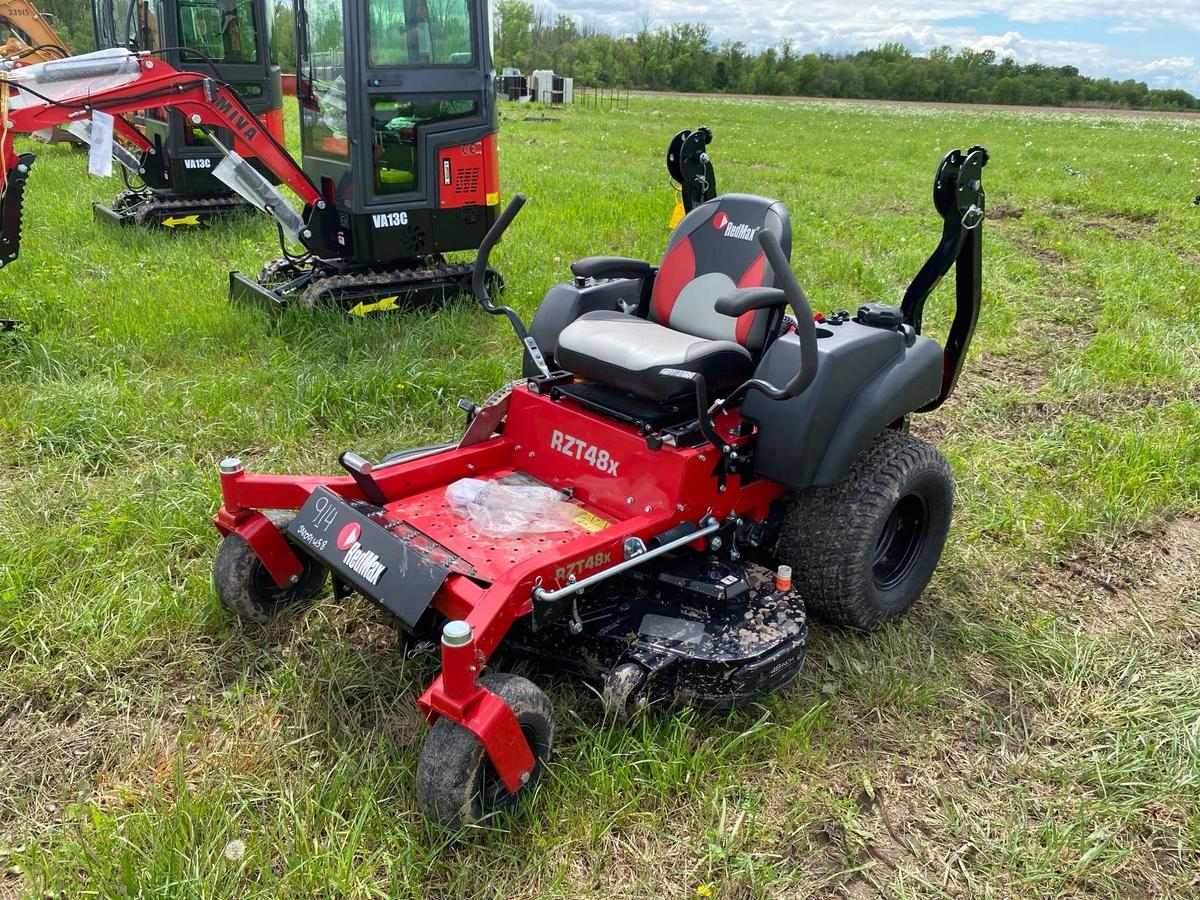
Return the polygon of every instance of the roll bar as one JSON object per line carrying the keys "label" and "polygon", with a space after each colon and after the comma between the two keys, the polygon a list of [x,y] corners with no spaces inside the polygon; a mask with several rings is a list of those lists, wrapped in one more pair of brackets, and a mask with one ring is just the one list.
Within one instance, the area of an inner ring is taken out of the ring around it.
{"label": "roll bar", "polygon": [[955,312],[944,347],[942,387],[936,400],[917,411],[926,412],[938,408],[954,390],[976,326],[982,302],[982,249],[985,197],[982,181],[982,170],[989,160],[988,150],[976,144],[965,154],[956,148],[944,157],[935,174],[933,197],[936,210],[943,217],[943,229],[941,241],[909,285],[901,304],[904,321],[920,333],[925,302],[951,267],[955,266],[956,297]]}

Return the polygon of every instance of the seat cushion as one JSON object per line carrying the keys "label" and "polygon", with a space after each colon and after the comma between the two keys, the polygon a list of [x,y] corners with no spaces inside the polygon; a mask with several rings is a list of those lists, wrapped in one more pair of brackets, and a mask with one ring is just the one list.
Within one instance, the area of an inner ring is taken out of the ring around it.
{"label": "seat cushion", "polygon": [[753,367],[750,352],[734,341],[705,339],[674,330],[644,319],[614,311],[596,311],[581,316],[564,329],[559,336],[556,359],[559,366],[575,375],[621,389],[648,399],[663,401],[692,393],[693,387],[677,379],[662,377],[657,372],[665,366],[703,374],[711,390],[738,384],[749,378]]}

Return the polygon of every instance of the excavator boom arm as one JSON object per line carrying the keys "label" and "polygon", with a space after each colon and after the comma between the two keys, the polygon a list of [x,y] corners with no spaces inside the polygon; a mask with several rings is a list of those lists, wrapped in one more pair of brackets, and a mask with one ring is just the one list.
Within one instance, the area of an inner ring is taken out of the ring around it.
{"label": "excavator boom arm", "polygon": [[[0,227],[19,226],[21,191],[7,191],[18,175],[26,176],[32,161],[28,154],[18,158],[13,145],[13,133],[28,133],[89,119],[95,110],[113,114],[116,132],[144,151],[151,145],[119,116],[148,108],[178,109],[191,124],[229,129],[253,151],[258,160],[305,203],[305,222],[316,209],[326,209],[319,191],[277,138],[260,122],[231,87],[201,73],[182,72],[154,56],[110,50],[18,70],[12,73],[0,73]],[[1,235],[8,244],[5,263],[15,257],[20,233]],[[123,73],[123,83],[114,88],[109,70]],[[103,73],[74,78],[64,77],[74,72]],[[313,236],[304,228],[302,240]],[[136,75],[131,73],[136,60]]]}

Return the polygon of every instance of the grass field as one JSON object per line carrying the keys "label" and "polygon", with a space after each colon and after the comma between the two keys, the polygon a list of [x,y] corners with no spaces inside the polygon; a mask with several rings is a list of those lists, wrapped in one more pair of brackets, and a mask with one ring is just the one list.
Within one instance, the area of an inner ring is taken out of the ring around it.
{"label": "grass field", "polygon": [[[466,302],[429,312],[362,322],[292,310],[279,321],[225,301],[227,271],[253,272],[278,250],[272,225],[256,219],[200,234],[165,235],[93,225],[89,202],[113,196],[119,184],[86,179],[83,155],[43,147],[28,188],[23,256],[0,275],[0,313],[24,318],[28,329],[0,341],[0,895],[154,897],[976,897],[1200,896],[1200,206],[1200,121],[643,97],[624,112],[554,111],[561,121],[536,123],[507,108],[501,138],[504,194],[525,190],[532,198],[494,258],[526,316],[574,258],[595,252],[658,258],[672,201],[661,157],[676,129],[710,124],[720,189],[776,195],[792,210],[794,269],[820,310],[897,298],[940,234],[930,197],[934,166],[948,149],[989,146],[984,316],[958,394],[913,427],[946,451],[959,484],[956,519],[943,565],[926,595],[903,623],[868,638],[814,628],[803,676],[783,693],[731,715],[655,711],[627,725],[605,725],[594,694],[568,679],[543,681],[560,714],[560,750],[547,780],[519,813],[459,841],[422,823],[412,777],[425,729],[413,702],[435,663],[400,658],[390,624],[364,602],[324,600],[262,628],[239,628],[211,593],[217,460],[238,451],[253,470],[330,471],[348,446],[369,457],[454,434],[459,397],[481,398],[520,369],[510,332]],[[925,320],[947,322],[949,285]]]}

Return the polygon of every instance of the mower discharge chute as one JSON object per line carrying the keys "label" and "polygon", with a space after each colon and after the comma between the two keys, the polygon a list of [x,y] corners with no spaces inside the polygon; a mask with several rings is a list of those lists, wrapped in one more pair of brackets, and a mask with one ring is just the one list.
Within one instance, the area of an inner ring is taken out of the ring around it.
{"label": "mower discharge chute", "polygon": [[[417,797],[429,818],[456,827],[510,805],[538,781],[553,747],[554,723],[550,699],[526,678],[482,671],[499,655],[523,655],[601,682],[606,705],[617,715],[658,699],[724,708],[780,688],[795,676],[803,658],[808,616],[869,631],[897,618],[920,596],[938,563],[950,523],[954,488],[949,466],[936,449],[906,433],[909,414],[937,406],[952,390],[978,314],[985,150],[949,153],[938,170],[935,202],[944,222],[943,241],[910,289],[903,307],[865,303],[857,312],[815,317],[789,265],[790,221],[782,202],[732,193],[695,205],[674,231],[661,264],[619,257],[592,257],[572,264],[574,279],[548,293],[528,330],[514,310],[491,302],[485,272],[490,250],[525,201],[516,196],[484,239],[474,268],[473,291],[487,313],[506,316],[521,344],[528,378],[469,411],[468,427],[456,444],[397,453],[376,464],[347,450],[341,476],[250,475],[236,457],[220,464],[223,503],[214,520],[224,538],[213,569],[216,592],[226,607],[254,622],[313,595],[331,572],[337,596],[356,590],[392,614],[408,634],[440,646],[442,670],[417,702],[431,725],[416,774]],[[492,533],[458,508],[464,496],[488,496],[486,485],[576,508],[567,530]],[[959,301],[946,349],[921,333],[921,306],[939,279],[956,263]]]}
{"label": "mower discharge chute", "polygon": [[[283,139],[281,70],[271,62],[270,30],[273,8],[264,0],[93,0],[93,19],[98,49],[119,48],[152,53],[179,71],[195,72],[226,84],[240,95],[241,101],[280,143]],[[135,169],[120,159],[127,188],[109,205],[93,204],[96,221],[165,227],[170,230],[209,226],[216,218],[247,209],[246,201],[217,178],[215,170],[225,156],[220,144],[232,149],[249,163],[274,180],[270,168],[256,158],[253,147],[239,137],[237,130],[217,128],[210,133],[186,120],[178,110],[148,105],[134,112],[130,119],[150,146]]]}

